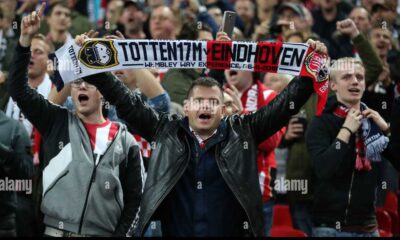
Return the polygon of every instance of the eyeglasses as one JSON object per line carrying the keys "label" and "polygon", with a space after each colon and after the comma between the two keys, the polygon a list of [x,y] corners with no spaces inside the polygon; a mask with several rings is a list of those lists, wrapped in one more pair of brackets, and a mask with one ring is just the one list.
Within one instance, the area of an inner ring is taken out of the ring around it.
{"label": "eyeglasses", "polygon": [[82,83],[84,83],[86,88],[88,89],[92,89],[96,88],[95,86],[86,82],[81,79],[77,80],[76,80],[72,82],[71,83],[71,87],[78,89],[79,89]]}

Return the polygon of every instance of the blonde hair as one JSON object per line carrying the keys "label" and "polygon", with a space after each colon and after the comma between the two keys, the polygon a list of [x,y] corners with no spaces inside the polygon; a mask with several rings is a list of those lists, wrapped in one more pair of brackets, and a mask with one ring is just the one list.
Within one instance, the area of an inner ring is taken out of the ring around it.
{"label": "blonde hair", "polygon": [[336,79],[336,75],[338,71],[350,71],[350,72],[354,71],[355,65],[357,64],[364,68],[364,66],[361,60],[355,58],[349,57],[343,57],[345,58],[340,58],[336,60],[333,60],[331,64],[329,78],[330,81],[335,81]]}

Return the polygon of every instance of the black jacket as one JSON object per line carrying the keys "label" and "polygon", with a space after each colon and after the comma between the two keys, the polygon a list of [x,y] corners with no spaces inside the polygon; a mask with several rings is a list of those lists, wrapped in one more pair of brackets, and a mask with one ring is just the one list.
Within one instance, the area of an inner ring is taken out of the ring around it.
{"label": "black jacket", "polygon": [[[295,78],[288,87],[269,104],[253,114],[241,116],[236,115],[226,118],[228,137],[216,145],[216,161],[223,178],[244,210],[249,221],[249,231],[252,236],[263,236],[263,216],[261,191],[259,186],[256,156],[256,151],[258,144],[286,125],[291,115],[296,114],[300,108],[307,100],[313,91],[312,81],[308,78]],[[123,119],[144,138],[150,142],[155,142],[149,164],[147,177],[140,209],[140,216],[134,234],[142,236],[151,219],[155,218],[157,209],[183,174],[190,161],[190,147],[188,135],[181,126],[182,117],[177,115],[170,115],[158,113],[146,104],[119,81],[108,74],[103,73],[83,78],[90,83],[96,85],[105,98],[112,104],[116,106],[119,117]]]}
{"label": "black jacket", "polygon": [[[23,181],[27,180],[31,181],[33,174],[33,162],[30,139],[24,126],[17,121],[6,116],[3,111],[0,110],[0,181],[4,181],[5,185],[7,179]],[[15,215],[17,207],[16,192],[3,189],[0,192],[0,222],[8,216]],[[0,230],[5,228],[9,230],[10,226],[4,226],[0,223]],[[7,185],[2,186],[7,188]]]}
{"label": "black jacket", "polygon": [[[315,179],[313,215],[315,226],[325,225],[334,228],[346,226],[364,226],[376,224],[375,209],[375,201],[376,187],[382,184],[378,184],[378,167],[376,162],[372,162],[372,171],[359,171],[355,170],[355,162],[356,158],[355,145],[355,135],[351,136],[349,143],[346,143],[336,138],[339,131],[346,119],[335,116],[332,112],[338,104],[336,96],[330,97],[323,113],[320,117],[314,117],[309,126],[306,135],[306,141],[309,152],[314,165]],[[394,141],[391,141],[388,147],[383,154],[390,160],[396,169],[400,169],[399,154],[395,160],[393,148]]]}

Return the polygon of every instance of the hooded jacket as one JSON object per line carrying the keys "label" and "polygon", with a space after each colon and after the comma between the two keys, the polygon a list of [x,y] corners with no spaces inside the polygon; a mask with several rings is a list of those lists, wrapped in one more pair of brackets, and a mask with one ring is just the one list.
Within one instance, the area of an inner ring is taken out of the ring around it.
{"label": "hooded jacket", "polygon": [[105,236],[118,235],[125,235],[137,213],[141,198],[142,184],[144,170],[137,143],[124,125],[120,123],[118,132],[96,166],[89,137],[86,128],[77,115],[60,106],[52,104],[27,85],[27,69],[30,59],[30,48],[17,45],[14,61],[10,71],[9,92],[29,121],[36,127],[43,137],[44,159],[45,167],[43,173],[43,191],[41,209],[45,216],[44,221],[47,226],[80,234]]}

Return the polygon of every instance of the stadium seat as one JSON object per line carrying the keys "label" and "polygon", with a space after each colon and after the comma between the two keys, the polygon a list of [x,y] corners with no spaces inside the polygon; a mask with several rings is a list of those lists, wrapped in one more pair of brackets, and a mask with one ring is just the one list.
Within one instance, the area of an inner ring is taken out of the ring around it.
{"label": "stadium seat", "polygon": [[293,225],[290,211],[288,205],[278,204],[273,206],[273,220],[272,227],[285,226],[289,226],[287,227],[293,228]]}
{"label": "stadium seat", "polygon": [[280,226],[282,227],[272,227],[270,233],[270,237],[307,237],[307,234],[302,231],[285,226]]}
{"label": "stadium seat", "polygon": [[379,230],[383,230],[390,233],[392,232],[392,221],[390,216],[388,212],[382,208],[377,208],[376,211],[376,216],[378,224],[378,228]]}
{"label": "stadium seat", "polygon": [[386,198],[385,203],[383,208],[388,212],[391,218],[392,222],[392,231],[391,231],[394,236],[398,236],[399,234],[399,228],[398,223],[399,225],[398,212],[398,198],[396,194],[396,193],[389,191],[386,196]]}

